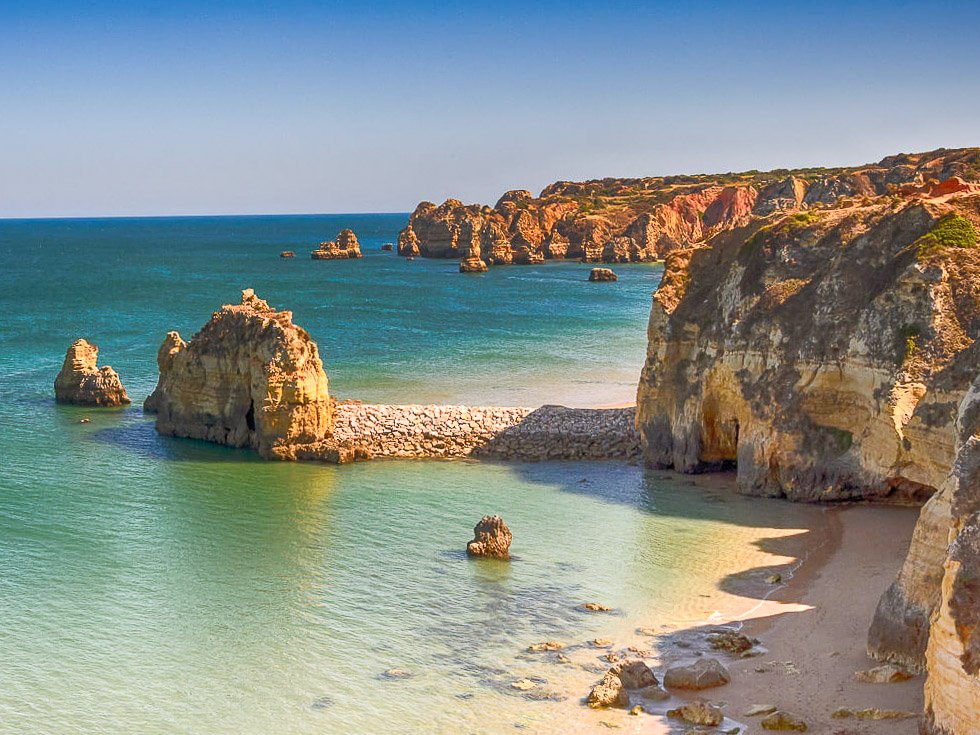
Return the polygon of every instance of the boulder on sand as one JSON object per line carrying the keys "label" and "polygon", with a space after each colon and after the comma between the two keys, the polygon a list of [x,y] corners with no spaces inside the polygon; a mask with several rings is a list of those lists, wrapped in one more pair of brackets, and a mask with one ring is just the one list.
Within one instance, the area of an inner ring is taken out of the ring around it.
{"label": "boulder on sand", "polygon": [[731,679],[729,672],[717,659],[708,658],[699,660],[694,665],[673,667],[667,670],[664,677],[664,685],[669,688],[698,690],[720,686],[729,683]]}

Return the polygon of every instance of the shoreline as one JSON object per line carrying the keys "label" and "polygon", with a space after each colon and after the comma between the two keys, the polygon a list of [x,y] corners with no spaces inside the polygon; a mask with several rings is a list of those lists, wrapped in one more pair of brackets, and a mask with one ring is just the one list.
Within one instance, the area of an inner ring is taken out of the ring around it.
{"label": "shoreline", "polygon": [[[901,568],[918,514],[917,508],[864,504],[825,508],[829,535],[806,553],[789,577],[750,611],[731,620],[747,636],[759,639],[766,654],[746,659],[718,656],[732,673],[732,682],[718,690],[703,692],[708,700],[721,699],[727,702],[726,715],[748,728],[745,732],[759,732],[758,718],[744,716],[753,705],[772,705],[804,718],[811,731],[913,735],[918,732],[919,715],[923,706],[923,675],[889,685],[860,683],[854,680],[854,673],[880,665],[866,654],[867,628],[881,594]],[[832,718],[833,711],[841,707],[855,710],[870,708],[914,712],[916,718],[873,721]]]}

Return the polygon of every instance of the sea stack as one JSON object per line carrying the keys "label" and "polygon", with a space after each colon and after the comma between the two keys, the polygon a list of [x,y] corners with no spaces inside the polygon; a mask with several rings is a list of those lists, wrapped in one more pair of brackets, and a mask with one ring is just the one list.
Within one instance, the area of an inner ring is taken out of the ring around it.
{"label": "sea stack", "polygon": [[352,230],[345,228],[337,235],[336,240],[321,242],[318,248],[311,253],[312,259],[321,259],[325,260],[336,259],[356,259],[362,257],[359,243],[356,236]]}
{"label": "sea stack", "polygon": [[467,553],[471,556],[509,560],[509,549],[512,539],[512,533],[498,514],[493,516],[484,516],[474,528],[474,539],[467,543]]}
{"label": "sea stack", "polygon": [[78,339],[68,348],[63,365],[54,383],[56,402],[64,404],[111,407],[127,405],[131,402],[117,373],[109,366],[97,367],[98,347],[83,339]]}
{"label": "sea stack", "polygon": [[611,269],[605,268],[597,268],[599,267],[591,269],[588,279],[591,282],[610,282],[618,280],[618,276]]}
{"label": "sea stack", "polygon": [[176,331],[168,334],[157,354],[160,375],[157,387],[144,404],[144,411],[157,413],[156,428],[160,434],[201,439],[232,446],[255,448],[265,457],[281,459],[311,458],[336,459],[329,454],[318,458],[315,453],[332,435],[332,409],[327,380],[316,344],[305,330],[293,324],[290,311],[278,311],[254,294],[253,289],[245,289],[240,304],[223,306],[191,341],[185,342]]}

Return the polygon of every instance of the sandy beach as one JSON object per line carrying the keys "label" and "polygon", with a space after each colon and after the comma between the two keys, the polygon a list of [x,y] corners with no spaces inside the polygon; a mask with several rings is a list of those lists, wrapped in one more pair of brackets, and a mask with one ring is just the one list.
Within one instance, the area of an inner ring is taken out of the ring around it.
{"label": "sandy beach", "polygon": [[814,550],[787,582],[744,618],[743,633],[760,639],[767,655],[727,662],[733,677],[731,685],[705,693],[708,700],[725,700],[727,716],[745,724],[751,733],[761,731],[757,719],[743,716],[755,704],[769,704],[798,715],[808,723],[810,732],[911,734],[918,732],[918,719],[874,721],[831,718],[832,711],[843,707],[854,710],[873,708],[922,712],[922,676],[901,683],[871,684],[855,682],[854,673],[877,665],[864,651],[867,629],[880,595],[894,578],[904,558],[918,511],[913,508],[858,506],[827,508],[830,536]]}

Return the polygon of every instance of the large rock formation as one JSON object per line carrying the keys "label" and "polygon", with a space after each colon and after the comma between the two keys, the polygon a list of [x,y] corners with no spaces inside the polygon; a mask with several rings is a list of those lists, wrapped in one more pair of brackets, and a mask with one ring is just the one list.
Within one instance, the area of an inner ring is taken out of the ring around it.
{"label": "large rock formation", "polygon": [[942,197],[889,195],[833,208],[783,215],[762,226],[759,221],[712,237],[709,247],[671,252],[650,316],[648,357],[639,385],[637,419],[648,463],[689,472],[735,465],[740,491],[809,501],[869,498],[925,499],[942,484],[952,464],[956,442],[956,409],[976,375],[976,358],[971,346],[980,336],[980,249],[976,248],[980,216],[980,194],[967,192]]}
{"label": "large rock formation", "polygon": [[130,404],[130,400],[117,373],[109,366],[97,367],[98,346],[79,338],[68,348],[63,365],[54,382],[55,395],[57,403],[93,406],[118,406]]}
{"label": "large rock formation", "polygon": [[356,259],[362,257],[359,243],[353,231],[349,229],[343,229],[333,241],[321,242],[316,250],[311,252],[312,259]]}
{"label": "large rock formation", "polygon": [[506,192],[493,207],[447,199],[442,205],[420,202],[397,241],[400,255],[477,260],[492,264],[529,264],[552,258],[574,258],[589,262],[630,262],[662,259],[671,251],[705,243],[719,233],[742,226],[762,217],[835,205],[844,198],[873,197],[885,194],[898,187],[959,176],[974,180],[980,177],[980,148],[891,156],[876,164],[844,169],[809,169],[630,179],[611,178],[581,182],[555,182],[535,197],[526,189]]}
{"label": "large rock formation", "polygon": [[156,428],[161,434],[202,439],[231,446],[256,448],[263,456],[283,459],[308,458],[337,459],[329,446],[332,426],[332,410],[327,381],[316,345],[305,330],[293,324],[291,311],[276,311],[250,289],[243,291],[240,305],[224,305],[188,343],[176,332],[169,332],[158,353],[160,376],[156,389],[144,404],[144,411],[157,413]]}

